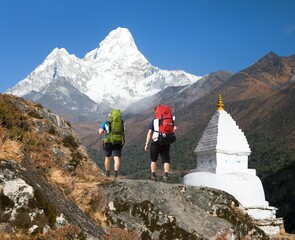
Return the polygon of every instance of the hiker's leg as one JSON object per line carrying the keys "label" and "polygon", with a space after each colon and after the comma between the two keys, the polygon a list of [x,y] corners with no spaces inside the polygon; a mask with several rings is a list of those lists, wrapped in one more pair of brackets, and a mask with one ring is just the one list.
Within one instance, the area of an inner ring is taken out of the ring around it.
{"label": "hiker's leg", "polygon": [[113,151],[114,161],[114,165],[115,177],[119,176],[118,175],[118,172],[120,168],[120,163],[121,153],[122,145],[120,144],[117,144],[113,145]]}
{"label": "hiker's leg", "polygon": [[166,163],[168,162],[164,163],[164,171],[165,173],[169,173],[170,171],[170,163]]}
{"label": "hiker's leg", "polygon": [[157,167],[157,166],[156,162],[152,161],[151,162],[151,171],[152,173],[156,173]]}
{"label": "hiker's leg", "polygon": [[110,170],[111,157],[107,157],[106,155],[105,160],[105,170],[108,171]]}
{"label": "hiker's leg", "polygon": [[157,161],[160,151],[159,153],[159,145],[155,143],[152,142],[150,151],[151,165],[151,173],[154,174],[156,173],[157,167],[156,161]]}
{"label": "hiker's leg", "polygon": [[150,179],[156,181],[157,179],[156,174],[157,166],[155,161],[151,161],[151,174]]}
{"label": "hiker's leg", "polygon": [[112,147],[113,151],[114,161],[114,165],[115,177],[119,176],[118,175],[118,172],[120,168],[121,158],[122,145],[120,144],[114,144]]}
{"label": "hiker's leg", "polygon": [[163,177],[164,181],[167,181],[170,171],[170,145],[164,145],[161,150],[162,150],[161,152],[162,162],[164,165],[164,175]]}
{"label": "hiker's leg", "polygon": [[105,169],[107,176],[109,176],[110,168],[111,161],[112,149],[112,144],[106,143],[105,146]]}
{"label": "hiker's leg", "polygon": [[120,165],[120,157],[118,156],[114,156],[114,169],[117,173],[119,171]]}

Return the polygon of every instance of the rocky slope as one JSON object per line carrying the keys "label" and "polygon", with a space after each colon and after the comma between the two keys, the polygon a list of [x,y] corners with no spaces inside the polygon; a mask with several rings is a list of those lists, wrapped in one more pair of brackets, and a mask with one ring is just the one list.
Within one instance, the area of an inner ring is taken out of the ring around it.
{"label": "rocky slope", "polygon": [[89,158],[76,135],[72,130],[68,123],[61,118],[45,109],[40,105],[9,95],[0,95],[0,226],[1,230],[0,238],[11,239],[264,239],[268,238],[252,221],[238,202],[231,196],[223,192],[204,188],[189,187],[178,184],[170,184],[145,180],[135,180],[106,178],[99,168],[97,168]]}

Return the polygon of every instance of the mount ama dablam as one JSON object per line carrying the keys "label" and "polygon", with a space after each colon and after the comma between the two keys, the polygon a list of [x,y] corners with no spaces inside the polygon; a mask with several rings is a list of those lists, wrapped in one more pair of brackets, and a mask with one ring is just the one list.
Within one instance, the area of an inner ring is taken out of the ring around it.
{"label": "mount ama dablam", "polygon": [[135,102],[145,97],[150,96],[169,86],[187,85],[196,81],[201,78],[182,71],[168,71],[152,66],[138,50],[132,36],[128,30],[124,28],[118,28],[110,33],[100,44],[98,48],[90,51],[82,60],[70,54],[64,49],[54,49],[41,64],[28,76],[6,92],[19,96],[31,99],[40,103],[65,117],[72,122],[91,121],[96,121],[98,117],[103,116],[112,108],[119,108],[123,110]]}

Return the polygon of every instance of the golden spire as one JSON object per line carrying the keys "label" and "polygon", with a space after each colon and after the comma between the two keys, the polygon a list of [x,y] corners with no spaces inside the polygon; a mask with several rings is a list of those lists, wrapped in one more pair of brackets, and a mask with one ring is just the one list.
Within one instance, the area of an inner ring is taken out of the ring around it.
{"label": "golden spire", "polygon": [[224,105],[225,104],[223,104],[221,95],[218,95],[218,104],[217,105],[218,109],[216,110],[224,110],[224,107],[223,109]]}

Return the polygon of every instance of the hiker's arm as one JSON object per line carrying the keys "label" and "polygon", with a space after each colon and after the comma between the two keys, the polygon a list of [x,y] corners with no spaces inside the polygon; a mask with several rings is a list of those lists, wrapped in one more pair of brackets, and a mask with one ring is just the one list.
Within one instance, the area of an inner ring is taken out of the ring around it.
{"label": "hiker's arm", "polygon": [[98,133],[101,134],[105,133],[103,132],[105,131],[101,128],[100,127]]}
{"label": "hiker's arm", "polygon": [[153,132],[150,128],[147,134],[145,146],[145,151],[147,151],[148,150],[148,146],[152,138]]}

